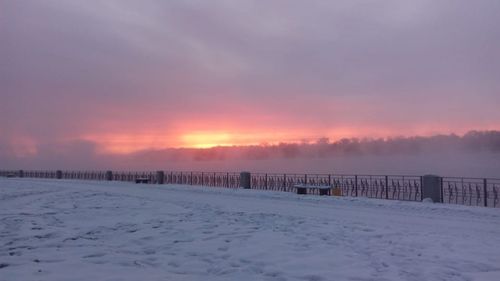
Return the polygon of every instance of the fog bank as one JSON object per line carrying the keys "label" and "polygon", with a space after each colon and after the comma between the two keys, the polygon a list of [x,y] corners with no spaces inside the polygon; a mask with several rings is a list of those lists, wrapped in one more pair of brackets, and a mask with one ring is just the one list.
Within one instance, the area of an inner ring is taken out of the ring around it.
{"label": "fog bank", "polygon": [[170,149],[142,151],[130,154],[103,154],[98,152],[98,147],[93,143],[85,141],[38,145],[36,154],[19,157],[4,143],[0,145],[1,160],[0,169],[73,169],[152,170],[161,169],[165,170],[230,171],[236,172],[246,170],[257,172],[363,174],[401,174],[418,175],[430,173],[446,176],[489,177],[500,177],[500,131],[472,131],[463,136],[451,135],[440,135],[428,137],[406,137],[382,139],[347,139],[331,142],[327,139],[320,139],[313,143],[284,143],[273,145],[218,147],[206,149]]}

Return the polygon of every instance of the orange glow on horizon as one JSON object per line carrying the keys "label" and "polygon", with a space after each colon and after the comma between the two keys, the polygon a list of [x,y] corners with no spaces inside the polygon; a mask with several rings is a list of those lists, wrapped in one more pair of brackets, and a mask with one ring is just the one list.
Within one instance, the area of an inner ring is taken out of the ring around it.
{"label": "orange glow on horizon", "polygon": [[295,137],[281,133],[230,133],[222,131],[220,132],[216,131],[212,132],[208,131],[196,131],[188,133],[171,135],[163,134],[140,133],[134,134],[115,134],[87,135],[80,138],[82,139],[96,143],[100,153],[127,154],[150,149],[185,148],[197,148],[201,149],[222,146],[238,146],[261,145],[276,144],[282,142],[290,143],[304,141],[304,138]]}
{"label": "orange glow on horizon", "polygon": [[83,136],[82,139],[96,143],[98,146],[98,152],[102,153],[121,154],[127,154],[150,149],[160,149],[172,147],[171,137],[167,135],[156,135],[139,132],[135,134],[123,134],[121,133],[113,134],[91,135]]}
{"label": "orange glow on horizon", "polygon": [[191,134],[187,134],[182,136],[183,147],[194,148],[209,148],[219,146],[227,146],[234,145],[232,142],[232,136],[227,133],[195,133]]}
{"label": "orange glow on horizon", "polygon": [[[403,136],[405,135],[396,133],[399,131],[389,128],[371,127],[339,127],[326,130],[320,130],[317,128],[284,128],[281,132],[271,128],[252,129],[246,132],[239,132],[235,130],[187,130],[177,131],[169,133],[160,133],[146,129],[142,131],[138,131],[131,134],[127,132],[122,132],[86,135],[77,137],[72,139],[86,140],[96,144],[99,153],[108,154],[127,154],[147,150],[155,150],[173,148],[196,148],[203,149],[221,146],[273,145],[281,143],[313,143],[322,138],[329,138],[330,142],[334,142],[343,138],[362,138],[366,137],[373,138],[383,138]],[[424,128],[406,136],[429,136],[434,134],[423,132],[434,131],[428,128]],[[465,131],[458,134],[467,132]]]}
{"label": "orange glow on horizon", "polygon": [[338,130],[325,136],[314,136],[305,132],[301,134],[290,134],[274,132],[246,133],[237,133],[201,131],[196,131],[183,134],[166,135],[146,133],[128,134],[115,134],[91,135],[83,137],[83,139],[97,144],[99,153],[123,154],[127,154],[147,150],[174,148],[194,148],[203,149],[221,146],[240,146],[263,145],[275,145],[281,143],[312,143],[321,138],[327,137],[331,141],[335,141],[345,137],[356,137],[352,130]]}

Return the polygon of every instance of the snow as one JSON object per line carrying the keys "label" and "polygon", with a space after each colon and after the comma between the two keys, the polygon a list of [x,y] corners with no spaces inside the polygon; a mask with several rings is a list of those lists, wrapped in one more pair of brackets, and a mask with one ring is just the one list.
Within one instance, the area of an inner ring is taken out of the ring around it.
{"label": "snow", "polygon": [[500,209],[356,198],[307,196],[267,191],[167,185],[137,185],[132,183],[0,178],[0,280],[250,280],[500,280]]}

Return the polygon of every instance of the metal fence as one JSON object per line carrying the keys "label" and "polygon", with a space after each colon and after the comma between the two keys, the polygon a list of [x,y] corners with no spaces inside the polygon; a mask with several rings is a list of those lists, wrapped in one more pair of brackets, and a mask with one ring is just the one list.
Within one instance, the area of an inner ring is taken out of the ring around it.
{"label": "metal fence", "polygon": [[[259,173],[251,175],[251,189],[257,189],[292,192],[295,192],[295,185],[322,186],[330,186],[333,188],[340,188],[340,194],[344,196],[362,197],[386,199],[414,201],[421,201],[421,176],[388,176],[366,175],[344,175],[322,174],[267,174]],[[317,195],[320,191],[317,189],[312,191]]]}
{"label": "metal fence", "polygon": [[442,177],[441,192],[442,203],[458,204],[463,205],[492,207],[496,208],[500,207],[499,193],[500,189],[500,179],[463,178],[453,177]]}
{"label": "metal fence", "polygon": [[[250,177],[250,189],[290,192],[297,192],[297,185],[318,186],[326,186],[340,190],[337,195],[345,196],[375,198],[392,200],[419,201],[423,199],[422,187],[423,183],[423,177],[406,175],[346,175],[324,174],[289,174],[267,173],[252,173]],[[216,172],[196,172],[162,171],[158,172],[142,171],[60,171],[48,170],[44,171],[36,170],[0,170],[0,176],[9,177],[20,177],[58,179],[99,180],[127,181],[132,182],[139,178],[146,179],[150,183],[178,184],[232,188],[240,188],[240,173]],[[500,208],[499,192],[500,188],[500,179],[480,178],[442,177],[440,187],[440,201],[443,203]],[[319,189],[312,188],[308,193],[319,195]]]}
{"label": "metal fence", "polygon": [[236,188],[240,187],[240,173],[213,172],[165,172],[164,177],[164,182],[168,184],[175,184],[196,185],[216,187]]}
{"label": "metal fence", "polygon": [[110,174],[110,171],[55,171],[7,170],[1,170],[0,176],[9,177],[45,178],[48,179],[64,179],[87,180],[107,180],[107,172],[112,176],[110,180],[117,181],[124,181],[132,182],[139,178],[147,179],[149,183],[155,184],[161,182],[168,184],[198,185],[216,187],[221,187],[236,188],[240,187],[240,173],[216,172],[186,172],[170,171],[162,173],[163,179],[158,178],[158,172],[146,171],[112,171]]}

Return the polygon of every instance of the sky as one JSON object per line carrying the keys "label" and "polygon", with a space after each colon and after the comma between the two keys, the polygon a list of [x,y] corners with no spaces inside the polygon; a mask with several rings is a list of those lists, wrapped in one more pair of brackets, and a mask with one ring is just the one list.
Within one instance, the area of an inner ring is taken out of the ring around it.
{"label": "sky", "polygon": [[471,130],[500,130],[500,16],[500,1],[431,0],[335,1],[243,1],[80,0],[0,0],[0,153],[18,159],[46,153],[48,146],[55,150],[83,146],[94,153],[119,155],[169,148],[198,148],[308,142],[323,138],[334,141],[343,138],[383,138],[401,136],[429,136],[437,134],[464,134]]}

